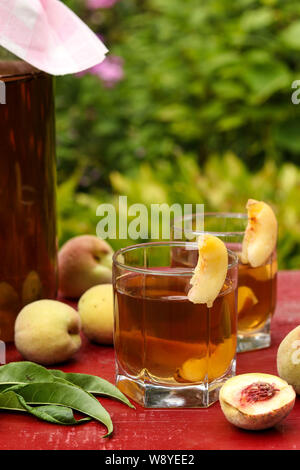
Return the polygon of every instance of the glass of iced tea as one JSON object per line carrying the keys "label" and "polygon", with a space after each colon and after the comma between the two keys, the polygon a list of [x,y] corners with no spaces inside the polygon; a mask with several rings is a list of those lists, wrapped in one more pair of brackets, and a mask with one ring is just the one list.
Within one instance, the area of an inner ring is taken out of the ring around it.
{"label": "glass of iced tea", "polygon": [[113,261],[113,275],[115,314],[114,341],[116,357],[116,382],[120,390],[145,407],[154,408],[207,407],[217,400],[220,386],[235,373],[235,360],[237,336],[236,297],[238,256],[234,253],[228,250],[228,266],[226,278],[222,289],[210,309],[204,304],[194,304],[187,297],[194,268],[190,266],[186,267],[176,261],[176,252],[179,248],[183,254],[186,250],[197,249],[197,245],[183,242],[152,242],[124,248],[115,253]]}
{"label": "glass of iced tea", "polygon": [[[277,279],[277,258],[275,250],[263,265],[258,267],[253,267],[248,264],[243,264],[241,258],[242,244],[248,220],[247,214],[241,213],[223,213],[204,213],[204,231],[193,230],[193,224],[196,219],[196,214],[187,217],[186,229],[183,231],[183,219],[176,220],[172,228],[172,236],[173,240],[187,238],[193,242],[200,234],[207,233],[220,237],[228,248],[237,253],[239,258],[238,275],[238,341],[237,352],[254,350],[269,347],[271,343],[271,319],[274,313],[276,305]],[[198,257],[197,249],[182,251],[178,248],[176,254],[176,263],[186,267],[195,265]]]}

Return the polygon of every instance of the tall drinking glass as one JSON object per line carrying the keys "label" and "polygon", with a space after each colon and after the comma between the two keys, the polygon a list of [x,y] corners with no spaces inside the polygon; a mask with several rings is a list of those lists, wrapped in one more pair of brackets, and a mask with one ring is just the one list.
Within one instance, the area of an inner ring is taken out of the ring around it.
{"label": "tall drinking glass", "polygon": [[[271,319],[274,313],[276,305],[277,279],[277,258],[275,250],[266,262],[261,266],[253,268],[248,264],[243,264],[240,259],[243,239],[247,224],[247,214],[239,213],[204,213],[204,227],[202,231],[194,228],[194,220],[196,223],[196,214],[188,216],[184,219],[175,220],[172,232],[172,238],[176,240],[186,237],[191,241],[196,240],[199,235],[206,233],[214,235],[222,239],[229,249],[237,253],[239,257],[238,278],[238,352],[260,349],[271,345]],[[177,263],[181,262],[183,266],[196,266],[199,251],[195,250],[181,252],[177,249]],[[184,234],[182,228],[184,221],[187,228]]]}

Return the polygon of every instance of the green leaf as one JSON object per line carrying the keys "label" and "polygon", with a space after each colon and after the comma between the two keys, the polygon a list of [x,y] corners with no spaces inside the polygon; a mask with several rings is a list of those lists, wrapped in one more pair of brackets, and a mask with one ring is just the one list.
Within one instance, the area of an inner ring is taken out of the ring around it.
{"label": "green leaf", "polygon": [[23,397],[13,391],[9,391],[4,393],[0,393],[0,409],[14,411],[26,412],[33,415],[38,418],[55,424],[72,425],[80,424],[91,420],[89,417],[83,418],[79,420],[75,419],[71,408],[60,406],[50,405],[36,407],[32,407],[27,404]]}
{"label": "green leaf", "polygon": [[241,17],[240,23],[242,28],[246,31],[252,31],[268,27],[273,22],[274,18],[274,13],[271,9],[263,7],[265,8],[259,8],[254,10],[246,11]]}
{"label": "green leaf", "polygon": [[3,384],[23,384],[39,382],[39,383],[46,382],[54,382],[53,374],[44,367],[28,361],[23,361],[19,362],[12,362],[6,365],[0,366],[0,387]]}
{"label": "green leaf", "polygon": [[273,131],[274,135],[274,141],[281,147],[287,150],[296,154],[299,154],[300,150],[300,136],[299,132],[300,118],[295,117],[286,121],[275,127]]}
{"label": "green leaf", "polygon": [[[28,405],[24,399],[21,395],[16,394],[20,402],[23,406],[26,411],[32,415],[38,418],[43,420],[54,424],[71,425],[76,425],[91,421],[91,417],[87,417],[77,420],[74,417],[72,409],[68,407],[53,405],[46,405],[34,407]],[[8,393],[14,393],[13,391]]]}
{"label": "green leaf", "polygon": [[119,389],[109,382],[97,376],[87,374],[73,373],[65,373],[59,370],[51,370],[52,374],[57,378],[61,378],[66,380],[92,394],[97,394],[114,398],[122,402],[132,408],[135,408],[130,402],[127,398]]}
{"label": "green leaf", "polygon": [[299,20],[292,23],[281,33],[281,37],[286,46],[296,50],[300,50],[300,22]]}
{"label": "green leaf", "polygon": [[12,391],[9,391],[4,393],[0,393],[0,409],[6,410],[27,412],[26,411],[21,403],[16,393]]}
{"label": "green leaf", "polygon": [[52,404],[57,405],[66,406],[71,408],[93,418],[102,423],[107,427],[108,433],[104,436],[106,437],[112,433],[113,429],[113,425],[110,416],[103,406],[98,401],[98,400],[88,393],[80,388],[70,385],[62,383],[34,383],[21,386],[15,388],[15,391],[24,398],[27,404],[50,405]]}
{"label": "green leaf", "polygon": [[244,79],[254,94],[253,98],[255,103],[259,102],[266,99],[279,90],[290,87],[290,75],[286,65],[274,60],[268,60],[270,61],[258,62],[249,62],[245,68],[243,75]]}
{"label": "green leaf", "polygon": [[[12,384],[0,384],[0,393],[2,393],[10,390],[17,386],[21,385],[23,384],[18,383],[14,383]],[[25,385],[24,383],[23,385]]]}

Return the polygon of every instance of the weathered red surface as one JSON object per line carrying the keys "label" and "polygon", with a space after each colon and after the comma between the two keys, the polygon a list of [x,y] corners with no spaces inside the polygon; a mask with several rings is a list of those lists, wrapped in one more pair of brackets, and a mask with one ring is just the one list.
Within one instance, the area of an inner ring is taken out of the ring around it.
{"label": "weathered red surface", "polygon": [[[218,403],[207,409],[153,410],[144,409],[138,405],[135,411],[111,400],[104,399],[100,400],[111,414],[115,429],[113,437],[102,439],[105,431],[103,426],[95,422],[69,427],[47,424],[29,416],[0,412],[0,449],[87,449],[112,450],[127,449],[162,450],[229,449],[300,449],[300,397],[298,397],[294,409],[286,420],[271,430],[256,432],[243,431],[234,427],[225,420]],[[300,323],[300,271],[280,272],[277,309],[272,325],[272,347],[261,351],[238,354],[237,373],[260,372],[276,374],[276,353],[279,343],[288,332]],[[114,349],[90,344],[85,340],[82,348],[73,361],[60,367],[63,371],[81,372],[95,374],[114,382]],[[8,352],[8,361],[21,360],[20,356],[12,346]]]}

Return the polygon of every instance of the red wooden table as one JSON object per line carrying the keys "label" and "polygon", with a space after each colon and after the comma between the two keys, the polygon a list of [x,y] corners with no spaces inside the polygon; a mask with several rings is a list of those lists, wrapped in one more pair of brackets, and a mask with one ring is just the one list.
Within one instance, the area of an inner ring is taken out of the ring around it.
{"label": "red wooden table", "polygon": [[[218,403],[207,409],[154,410],[144,409],[137,405],[136,410],[130,409],[120,403],[105,399],[100,400],[111,414],[115,429],[112,437],[103,439],[105,428],[99,423],[94,422],[72,427],[53,425],[40,421],[30,416],[1,412],[0,417],[0,449],[82,449],[115,450],[128,449],[163,450],[228,449],[300,449],[300,397],[298,397],[294,408],[290,415],[277,427],[267,431],[255,432],[244,431],[234,427],[225,420]],[[259,351],[239,354],[237,360],[237,373],[258,372],[276,374],[276,353],[279,343],[288,332],[300,323],[300,271],[279,272],[278,305],[272,325],[272,347]],[[84,340],[82,349],[72,361],[62,367],[63,371],[96,374],[112,382],[114,381],[114,357],[113,348],[94,345]],[[21,360],[20,356],[13,347],[8,347],[7,361]]]}

